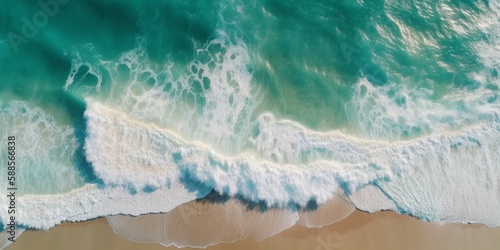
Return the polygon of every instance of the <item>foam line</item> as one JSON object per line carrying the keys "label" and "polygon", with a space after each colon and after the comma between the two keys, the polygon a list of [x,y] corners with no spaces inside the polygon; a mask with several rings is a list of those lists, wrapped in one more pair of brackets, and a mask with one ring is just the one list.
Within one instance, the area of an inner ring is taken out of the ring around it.
{"label": "foam line", "polygon": [[[88,184],[83,187],[68,193],[56,195],[26,195],[18,198],[17,203],[19,214],[16,218],[16,224],[31,228],[46,230],[64,221],[79,222],[103,216],[120,214],[137,215],[148,213],[152,213],[167,212],[181,204],[188,202],[197,198],[195,193],[189,192],[178,183],[172,184],[170,188],[162,188],[149,193],[143,193],[131,194],[127,189],[119,187],[113,188],[108,187],[103,189],[94,184]],[[9,216],[6,209],[0,209],[0,216],[2,223],[7,224]]]}

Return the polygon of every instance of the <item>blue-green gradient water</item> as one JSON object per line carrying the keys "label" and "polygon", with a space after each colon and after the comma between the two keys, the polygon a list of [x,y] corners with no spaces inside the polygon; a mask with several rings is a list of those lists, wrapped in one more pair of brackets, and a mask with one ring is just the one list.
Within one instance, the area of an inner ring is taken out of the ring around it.
{"label": "blue-green gradient water", "polygon": [[[94,147],[136,130],[112,127],[122,122],[108,123],[101,120],[119,111],[130,119],[176,135],[173,144],[164,144],[155,140],[164,137],[142,135],[138,145],[150,145],[155,150],[199,143],[219,155],[240,159],[225,165],[209,155],[212,169],[228,165],[245,175],[262,165],[271,164],[315,171],[348,195],[368,185],[374,185],[396,206],[391,209],[430,220],[463,220],[451,210],[435,211],[454,203],[424,202],[435,199],[432,192],[415,203],[405,202],[421,186],[441,185],[439,180],[426,182],[426,174],[439,172],[446,178],[465,169],[475,169],[480,173],[471,179],[478,181],[488,172],[491,177],[487,186],[474,191],[488,193],[480,198],[499,206],[498,184],[500,169],[497,159],[499,146],[500,26],[497,1],[451,0],[396,1],[392,0],[325,0],[311,1],[277,0],[242,1],[236,0],[201,1],[159,0],[129,1],[107,0],[44,0],[39,1],[12,1],[0,7],[0,143],[6,145],[8,136],[17,136],[18,195],[52,195],[66,193],[96,183],[104,187],[121,185],[140,190],[144,186],[158,188],[157,183],[121,181],[106,170],[132,161],[112,161],[112,156],[99,156]],[[302,184],[289,184],[287,196],[260,196],[258,176],[249,176],[250,180],[235,183],[247,187],[238,189],[201,171],[205,165],[198,160],[191,162],[184,156],[174,160],[180,172],[223,194],[238,195],[255,202],[264,200],[271,206],[283,197],[283,204],[300,203],[294,196],[305,195],[304,200],[325,200],[320,196],[294,190]],[[499,225],[497,214],[481,218],[472,216],[463,219]],[[332,177],[314,168],[322,164],[333,164],[338,172]],[[117,144],[98,152],[121,155],[124,141],[117,140]],[[387,159],[378,161],[377,148],[387,148]],[[0,171],[1,189],[5,190],[7,173]],[[144,166],[155,166],[154,160],[142,159]],[[6,151],[2,145],[1,163],[7,162]],[[284,180],[295,181],[293,171]],[[351,170],[366,174],[349,174]],[[384,187],[381,182],[395,183]],[[108,124],[101,128],[93,124]],[[346,143],[336,144],[337,139]]]}
{"label": "blue-green gradient water", "polygon": [[[322,129],[357,127],[356,121],[350,121],[352,109],[345,107],[353,98],[353,87],[364,77],[374,86],[404,85],[412,89],[426,88],[432,92],[430,100],[437,101],[447,92],[457,90],[475,90],[483,85],[469,75],[483,73],[485,80],[492,82],[497,78],[496,69],[487,67],[477,47],[479,43],[491,43],[491,30],[484,23],[492,22],[490,3],[469,1],[420,1],[404,3],[393,1],[317,1],[310,3],[287,1],[265,1],[245,4],[231,1],[218,1],[207,3],[187,3],[183,1],[130,1],[126,3],[119,1],[70,1],[66,5],[59,4],[59,9],[41,28],[35,27],[34,38],[22,40],[16,36],[23,38],[24,16],[31,24],[36,13],[44,9],[38,4],[28,4],[21,1],[3,7],[2,44],[2,62],[2,82],[3,100],[29,100],[39,107],[58,110],[61,116],[75,117],[74,108],[62,103],[65,95],[83,96],[78,87],[96,88],[99,79],[93,74],[88,74],[71,88],[63,89],[72,63],[78,54],[86,63],[92,64],[101,79],[102,92],[109,92],[111,73],[99,67],[99,62],[116,60],[125,52],[133,50],[140,45],[148,62],[162,68],[168,61],[182,71],[193,60],[206,60],[204,54],[196,53],[196,49],[213,40],[219,32],[224,32],[229,43],[239,41],[245,44],[250,56],[248,70],[253,75],[252,86],[260,88],[263,99],[260,108],[300,122],[311,128]],[[117,75],[127,78],[127,72],[118,70]],[[83,76],[86,68],[81,68],[79,77]],[[404,100],[397,99],[400,105],[404,105]],[[198,88],[199,83],[193,83],[193,88]],[[115,83],[126,86],[126,82]]]}

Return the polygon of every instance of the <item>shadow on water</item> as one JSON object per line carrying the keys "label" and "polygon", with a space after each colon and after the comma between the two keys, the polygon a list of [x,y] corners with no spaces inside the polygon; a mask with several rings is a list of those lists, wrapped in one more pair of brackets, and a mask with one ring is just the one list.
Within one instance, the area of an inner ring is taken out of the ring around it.
{"label": "shadow on water", "polygon": [[97,184],[100,186],[104,185],[103,181],[96,176],[92,164],[88,160],[86,156],[84,148],[85,144],[85,139],[87,135],[87,121],[84,116],[84,113],[86,109],[86,104],[83,100],[79,99],[70,93],[65,92],[62,98],[61,103],[65,110],[72,118],[74,133],[78,146],[73,155],[73,164],[76,169],[80,175],[86,183],[92,183]]}
{"label": "shadow on water", "polygon": [[272,209],[286,209],[294,212],[303,211],[313,211],[318,210],[319,206],[316,200],[312,199],[305,206],[301,206],[291,200],[285,207],[275,206],[269,206],[264,200],[254,201],[246,198],[240,195],[231,196],[227,194],[221,193],[213,189],[214,183],[207,182],[203,182],[194,177],[190,171],[182,167],[180,169],[180,181],[189,192],[196,192],[197,196],[196,202],[202,203],[217,204],[225,203],[231,199],[236,199],[245,206],[246,206],[247,210],[254,211],[258,211],[262,213],[266,212]]}

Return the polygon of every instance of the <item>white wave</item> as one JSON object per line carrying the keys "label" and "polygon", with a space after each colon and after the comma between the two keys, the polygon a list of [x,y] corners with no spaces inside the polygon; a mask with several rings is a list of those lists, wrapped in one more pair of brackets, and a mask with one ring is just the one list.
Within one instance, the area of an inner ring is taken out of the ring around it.
{"label": "white wave", "polygon": [[[16,145],[15,150],[16,158],[15,162],[16,166],[16,187],[18,187],[18,194],[49,194],[54,193],[67,192],[75,188],[82,186],[84,182],[77,170],[72,167],[76,159],[75,151],[78,145],[74,133],[74,129],[68,125],[63,125],[53,116],[39,107],[33,107],[26,102],[18,101],[2,102],[0,99],[0,143],[7,146],[7,138],[14,135]],[[7,170],[5,167],[5,171],[0,171],[0,179],[7,185]],[[7,154],[3,152],[0,156],[0,161],[7,164]],[[5,194],[6,189],[1,189],[0,194]]]}
{"label": "white wave", "polygon": [[180,147],[182,143],[177,141],[153,126],[149,127],[130,120],[122,113],[103,108],[97,104],[89,104],[85,114],[87,121],[87,135],[84,148],[88,160],[92,163],[96,175],[108,185],[132,186],[137,191],[147,187],[156,188],[167,186],[170,182],[175,181],[178,175],[178,170],[171,156],[166,154]]}
{"label": "white wave", "polygon": [[[260,119],[260,133],[254,141],[261,155],[275,159],[280,162],[302,161],[307,163],[311,171],[317,171],[316,166],[317,161],[334,162],[342,167],[351,178],[344,179],[349,185],[347,190],[352,192],[364,187],[364,183],[377,189],[378,191],[367,189],[358,194],[354,194],[352,201],[357,207],[370,211],[390,209],[403,213],[409,213],[423,219],[435,221],[462,221],[483,223],[489,225],[500,225],[500,217],[497,212],[500,207],[500,125],[498,114],[495,119],[453,132],[448,132],[406,141],[386,143],[364,140],[343,136],[339,133],[322,133],[312,132],[289,121],[276,121],[265,116]],[[367,175],[365,181],[355,178],[357,169],[366,174],[375,171],[384,175]],[[363,194],[369,192],[379,194],[372,197]],[[331,179],[325,183],[331,183]]]}
{"label": "white wave", "polygon": [[[127,189],[120,187],[113,188],[109,187],[105,188],[101,188],[94,184],[88,184],[83,187],[64,194],[52,195],[25,195],[17,198],[16,203],[18,214],[16,218],[16,223],[30,228],[46,230],[65,221],[78,222],[109,215],[124,214],[137,216],[141,214],[150,213],[168,212],[179,205],[195,199],[197,194],[189,192],[177,183],[173,183],[169,188],[165,187],[148,193],[141,192],[136,194],[131,194]],[[5,208],[8,206],[4,206],[0,211],[0,216],[2,223],[7,224],[10,216]]]}
{"label": "white wave", "polygon": [[[495,121],[455,132],[408,141],[391,143],[362,140],[345,136],[337,132],[325,133],[313,132],[289,121],[275,121],[270,114],[259,118],[259,134],[252,140],[262,158],[245,153],[235,157],[224,157],[214,152],[202,144],[186,142],[167,130],[132,120],[124,114],[90,101],[85,115],[88,120],[87,155],[105,186],[101,188],[90,184],[69,193],[57,195],[23,195],[18,198],[19,224],[34,228],[47,229],[63,221],[80,221],[107,215],[120,214],[140,215],[146,213],[166,212],[197,197],[196,193],[187,191],[189,183],[178,184],[178,177],[187,177],[219,192],[272,206],[288,207],[291,203],[306,207],[312,199],[320,205],[335,197],[337,193],[345,191],[355,206],[372,211],[388,209],[411,214],[426,220],[439,221],[477,222],[495,226],[499,226],[500,192],[500,123]],[[371,197],[355,192],[365,192],[369,188],[374,189],[380,203],[376,203]],[[1,209],[0,214],[3,223],[7,222],[7,210]],[[263,159],[274,153],[276,162]],[[130,186],[137,190],[139,194],[131,194]],[[315,220],[302,222],[312,226]],[[304,157],[299,157],[306,152],[314,152]],[[150,193],[140,190],[151,187]],[[283,146],[294,144],[291,148]]]}
{"label": "white wave", "polygon": [[[305,165],[279,164],[259,159],[249,154],[244,154],[237,157],[223,157],[200,143],[187,143],[171,132],[156,127],[131,120],[123,114],[105,107],[97,103],[89,103],[86,115],[88,122],[88,134],[85,147],[88,159],[92,162],[96,173],[107,185],[123,185],[141,189],[148,186],[159,187],[179,178],[188,178],[206,185],[222,194],[233,196],[238,195],[255,202],[265,201],[267,205],[285,207],[295,203],[305,207],[312,199],[321,205],[331,198],[343,184],[350,192],[373,181],[391,179],[391,165],[398,161],[394,152],[378,145],[368,145],[363,149],[363,143],[352,143],[339,136],[336,143],[333,139],[330,145],[333,149],[338,143],[345,153],[336,161],[318,161]],[[348,159],[347,154],[351,154],[361,159]],[[291,126],[282,131],[295,131],[295,127]]]}
{"label": "white wave", "polygon": [[499,189],[500,169],[499,149],[500,139],[500,125],[498,120],[457,131],[406,141],[389,143],[364,140],[342,135],[338,132],[324,133],[310,131],[290,121],[277,121],[268,113],[259,118],[259,132],[252,140],[260,158],[247,153],[232,157],[222,156],[202,144],[185,142],[172,132],[134,121],[122,114],[96,103],[90,103],[86,112],[89,125],[89,135],[86,143],[87,153],[99,177],[108,185],[130,185],[140,189],[149,185],[158,186],[176,178],[186,178],[214,189],[220,193],[244,198],[254,202],[263,202],[270,207],[287,207],[293,204],[305,207],[313,200],[321,206],[341,190],[348,196],[366,186],[373,186],[384,194],[380,209],[372,206],[371,200],[353,199],[354,205],[369,208],[373,211],[390,208],[402,213],[409,213],[426,220],[463,221],[479,222],[490,225],[500,225],[500,217],[494,212],[500,209]]}

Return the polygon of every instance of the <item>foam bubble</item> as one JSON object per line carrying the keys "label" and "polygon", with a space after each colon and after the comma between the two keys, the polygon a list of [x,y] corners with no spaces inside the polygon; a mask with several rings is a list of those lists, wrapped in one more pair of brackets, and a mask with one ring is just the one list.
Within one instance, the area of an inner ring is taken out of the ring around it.
{"label": "foam bubble", "polygon": [[[345,136],[337,132],[323,133],[313,132],[289,121],[275,121],[270,114],[260,118],[259,134],[254,138],[254,144],[262,156],[281,162],[304,162],[311,171],[319,172],[316,163],[326,161],[342,167],[350,178],[346,178],[343,190],[352,191],[347,193],[348,198],[354,193],[351,201],[358,207],[364,210],[373,211],[392,209],[401,213],[412,214],[426,220],[463,221],[484,223],[490,225],[499,225],[500,219],[494,209],[500,209],[500,199],[498,199],[500,168],[499,160],[500,128],[498,116],[490,121],[458,130],[410,140],[386,143]],[[367,174],[364,179],[356,173]]]}

